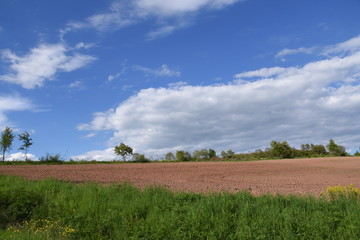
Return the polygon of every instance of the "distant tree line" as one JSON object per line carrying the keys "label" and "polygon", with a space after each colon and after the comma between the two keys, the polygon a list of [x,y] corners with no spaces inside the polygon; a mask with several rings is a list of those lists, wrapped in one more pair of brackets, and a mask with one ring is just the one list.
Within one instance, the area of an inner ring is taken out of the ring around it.
{"label": "distant tree line", "polygon": [[[217,156],[216,151],[212,149],[203,149],[194,151],[193,154],[183,150],[179,150],[174,153],[170,152],[166,153],[164,157],[166,161],[195,161],[214,160],[218,161],[224,160],[241,161],[254,160],[267,159],[290,158],[303,158],[312,157],[335,156],[345,156],[349,155],[343,146],[336,144],[334,140],[330,139],[327,145],[302,144],[300,150],[290,146],[287,141],[280,142],[276,141],[272,141],[269,148],[264,149],[266,150],[258,149],[253,152],[245,153],[236,153],[232,150],[222,151],[220,155],[221,156]],[[360,155],[360,153],[356,151],[355,155]]]}

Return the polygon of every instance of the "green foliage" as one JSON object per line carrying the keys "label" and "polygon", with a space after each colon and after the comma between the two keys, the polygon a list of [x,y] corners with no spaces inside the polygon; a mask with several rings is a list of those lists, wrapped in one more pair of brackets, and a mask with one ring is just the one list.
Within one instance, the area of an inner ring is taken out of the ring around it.
{"label": "green foliage", "polygon": [[133,156],[133,161],[138,162],[143,162],[141,163],[150,162],[150,160],[146,158],[144,154],[134,153]]}
{"label": "green foliage", "polygon": [[336,142],[332,139],[329,140],[329,145],[328,143],[327,148],[330,154],[334,156],[346,156],[347,154],[345,150],[345,147],[342,146],[335,143]]}
{"label": "green foliage", "polygon": [[126,156],[134,154],[133,153],[133,149],[129,146],[123,143],[119,144],[121,145],[115,146],[114,151],[116,155],[119,155],[123,157],[123,161],[126,161]]}
{"label": "green foliage", "polygon": [[6,228],[10,224],[14,224],[19,223],[30,218],[32,214],[36,207],[38,207],[42,203],[43,199],[41,195],[32,191],[18,189],[14,190],[8,190],[8,191],[0,189],[0,228]]}
{"label": "green foliage", "polygon": [[285,158],[290,158],[293,156],[292,151],[292,149],[287,142],[288,141],[285,141],[281,143],[276,141],[272,141],[271,144],[271,152],[274,157]]}
{"label": "green foliage", "polygon": [[33,143],[31,137],[30,139],[30,134],[27,132],[25,132],[19,135],[19,140],[23,142],[23,143],[19,148],[19,150],[24,150],[25,152],[25,161],[28,161],[27,157],[27,153],[29,148]]}
{"label": "green foliage", "polygon": [[343,186],[339,185],[331,187],[328,187],[325,192],[322,193],[322,195],[331,200],[347,199],[360,200],[360,192],[358,188],[354,187],[353,183],[349,185]]}
{"label": "green foliage", "polygon": [[46,156],[39,158],[40,162],[48,164],[63,164],[64,162],[64,161],[61,155],[59,154],[51,154],[47,153]]}
{"label": "green foliage", "polygon": [[223,157],[225,159],[231,159],[235,157],[235,153],[231,150],[226,151],[228,152],[222,151],[221,153],[221,157]]}
{"label": "green foliage", "polygon": [[176,150],[176,160],[179,161],[190,161],[192,158],[190,153],[182,150],[178,150],[177,152]]}
{"label": "green foliage", "polygon": [[[142,190],[126,184],[105,186],[94,184],[75,184],[51,180],[45,180],[36,182],[0,175],[0,190],[8,195],[21,196],[17,208],[22,210],[21,203],[35,196],[40,196],[38,200],[32,200],[29,209],[21,212],[32,212],[24,218],[16,219],[15,224],[10,225],[4,230],[0,231],[0,239],[360,239],[360,204],[357,199],[345,197],[330,201],[326,197],[321,198],[288,196],[273,196],[267,195],[255,197],[245,192],[240,192],[235,194],[225,193],[210,194],[174,193],[159,187],[153,187]],[[18,191],[26,194],[14,193]]]}
{"label": "green foliage", "polygon": [[165,160],[168,161],[174,161],[175,159],[175,157],[173,153],[171,152],[169,152],[165,154]]}
{"label": "green foliage", "polygon": [[2,152],[2,161],[5,161],[5,153],[10,150],[14,137],[15,137],[13,133],[12,134],[12,129],[10,127],[6,127],[2,133],[1,136],[0,145],[0,149]]}
{"label": "green foliage", "polygon": [[200,149],[202,150],[198,150],[194,151],[193,156],[193,157],[196,161],[201,160],[208,160],[212,159],[216,157],[216,151],[212,149]]}

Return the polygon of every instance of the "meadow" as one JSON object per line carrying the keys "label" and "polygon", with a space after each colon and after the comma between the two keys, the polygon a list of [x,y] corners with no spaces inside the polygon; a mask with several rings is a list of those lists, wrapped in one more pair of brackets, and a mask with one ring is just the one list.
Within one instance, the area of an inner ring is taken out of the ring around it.
{"label": "meadow", "polygon": [[321,196],[270,195],[254,196],[247,192],[230,193],[224,192],[208,194],[203,194],[180,192],[172,192],[161,187],[148,187],[142,190],[128,184],[120,184],[103,185],[95,183],[87,183],[79,184],[50,179],[38,181],[31,181],[18,177],[0,175],[0,239],[360,239],[360,214],[359,193],[357,189],[351,186],[330,188]]}

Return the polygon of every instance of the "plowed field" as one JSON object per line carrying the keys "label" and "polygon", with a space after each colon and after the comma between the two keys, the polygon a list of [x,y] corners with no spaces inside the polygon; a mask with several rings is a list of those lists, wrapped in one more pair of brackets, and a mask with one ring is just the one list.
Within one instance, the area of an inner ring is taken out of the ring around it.
{"label": "plowed field", "polygon": [[338,158],[293,159],[246,162],[198,162],[129,164],[97,164],[75,165],[0,165],[0,174],[19,175],[31,180],[36,180],[46,178],[54,178],[81,183],[82,182],[117,183],[128,182],[140,187],[152,185],[161,185],[175,191],[208,192],[227,191],[234,192],[244,190],[249,191],[256,195],[268,193],[297,194],[318,194],[329,186],[353,184],[360,188],[360,157],[343,157]]}

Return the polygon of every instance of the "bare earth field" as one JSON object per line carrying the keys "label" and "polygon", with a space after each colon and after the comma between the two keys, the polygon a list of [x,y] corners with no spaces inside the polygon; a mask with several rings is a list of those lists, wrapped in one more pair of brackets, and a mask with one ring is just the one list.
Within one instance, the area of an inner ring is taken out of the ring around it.
{"label": "bare earth field", "polygon": [[0,166],[0,174],[19,175],[31,180],[36,180],[46,178],[53,178],[76,182],[122,183],[128,182],[140,187],[152,185],[159,185],[164,186],[174,191],[199,192],[208,192],[227,191],[234,192],[244,190],[249,191],[256,195],[268,193],[295,194],[318,194],[329,186],[354,184],[358,189],[360,185],[360,157],[343,157],[337,158],[292,159],[245,162],[198,162],[129,164],[97,164],[75,165],[4,165]]}

